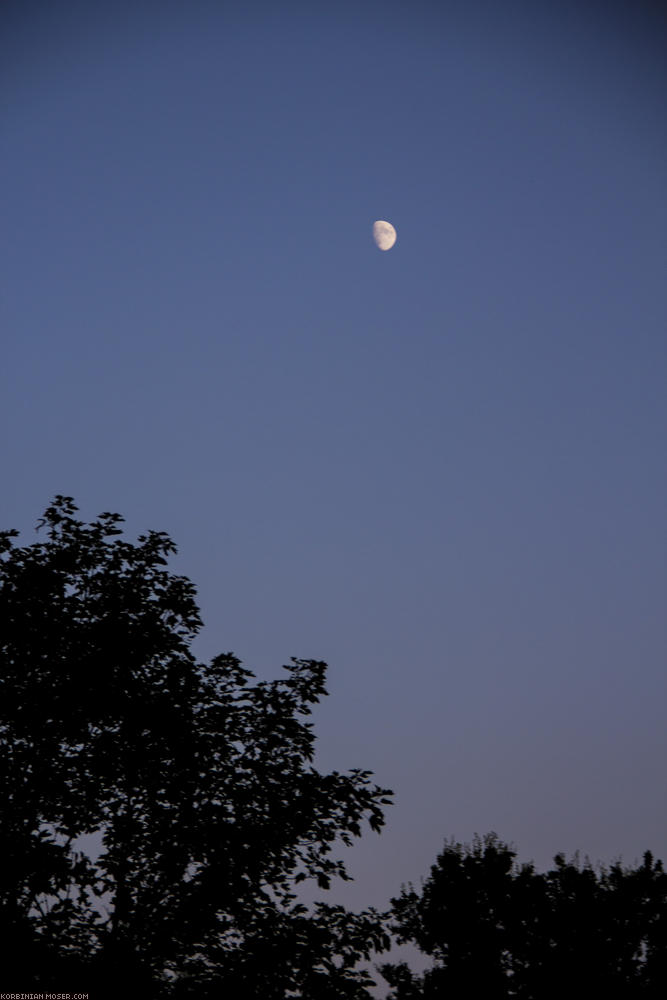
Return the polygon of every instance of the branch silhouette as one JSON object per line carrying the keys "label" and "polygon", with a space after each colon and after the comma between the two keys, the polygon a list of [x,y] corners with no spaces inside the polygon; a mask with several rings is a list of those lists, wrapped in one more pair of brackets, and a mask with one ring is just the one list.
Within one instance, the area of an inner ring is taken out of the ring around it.
{"label": "branch silhouette", "polygon": [[[325,694],[326,663],[293,658],[279,680],[258,682],[231,652],[204,663],[197,663],[189,647],[202,625],[192,583],[165,568],[175,546],[166,533],[151,531],[132,543],[122,539],[122,517],[106,511],[89,525],[77,519],[73,498],[58,495],[42,517],[46,540],[16,548],[14,531],[0,535],[0,605],[3,623],[0,644],[0,799],[2,807],[0,917],[4,949],[3,988],[80,988],[101,996],[130,987],[148,997],[368,997],[369,974],[356,964],[389,944],[381,917],[372,908],[358,915],[322,902],[308,908],[297,900],[294,883],[307,879],[327,890],[333,878],[348,878],[343,862],[332,854],[337,840],[350,844],[364,822],[379,832],[392,793],[373,784],[369,771],[322,774],[312,766],[315,738],[309,714]],[[86,835],[95,835],[101,849],[98,858],[76,847]]]}

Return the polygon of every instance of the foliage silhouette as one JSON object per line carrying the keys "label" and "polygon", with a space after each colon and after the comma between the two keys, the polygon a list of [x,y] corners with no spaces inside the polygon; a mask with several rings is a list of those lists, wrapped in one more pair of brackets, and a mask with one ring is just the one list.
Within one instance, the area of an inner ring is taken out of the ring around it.
{"label": "foliage silhouette", "polygon": [[[314,735],[306,716],[325,693],[325,663],[293,658],[283,679],[258,683],[230,652],[198,664],[189,648],[201,625],[193,583],[164,569],[174,546],[166,533],[150,532],[132,543],[120,539],[122,517],[106,512],[90,525],[77,520],[73,499],[58,495],[40,523],[47,539],[18,549],[14,530],[0,534],[0,908],[4,989],[81,989],[99,997],[123,989],[150,997],[367,998],[370,978],[356,963],[389,944],[381,918],[373,909],[355,915],[338,906],[299,904],[294,890],[299,881],[312,880],[324,890],[334,878],[348,878],[343,862],[331,855],[337,841],[350,844],[365,822],[379,832],[391,793],[371,783],[369,771],[322,774],[312,767]],[[99,858],[80,850],[79,837],[98,833],[102,847]]]}
{"label": "foliage silhouette", "polygon": [[667,874],[647,851],[641,865],[633,869],[616,863],[605,869],[556,855],[552,871],[537,873],[532,864],[515,865],[516,852],[492,833],[468,846],[448,841],[419,893],[409,886],[392,902],[395,933],[399,942],[413,941],[422,952],[434,959],[433,967],[420,976],[413,974],[405,963],[382,965],[381,972],[392,988],[389,1000],[415,1000],[419,998],[457,1000],[477,996],[490,1000],[514,997],[524,1000],[545,1000],[613,995],[620,998],[663,998],[667,988]]}

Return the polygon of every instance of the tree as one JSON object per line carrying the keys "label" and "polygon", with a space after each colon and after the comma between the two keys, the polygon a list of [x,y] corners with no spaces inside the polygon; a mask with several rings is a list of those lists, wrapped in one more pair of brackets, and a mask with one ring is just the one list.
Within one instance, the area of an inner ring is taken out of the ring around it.
{"label": "tree", "polygon": [[[307,716],[326,691],[324,662],[292,659],[282,679],[259,683],[231,652],[198,664],[189,647],[201,625],[192,582],[165,569],[174,545],[165,533],[150,531],[133,544],[121,539],[120,515],[105,513],[89,525],[77,520],[73,499],[58,495],[41,520],[47,539],[19,549],[15,530],[0,534],[0,927],[6,955],[22,956],[3,965],[3,987],[25,989],[28,967],[38,988],[127,989],[130,983],[149,997],[368,997],[369,974],[356,969],[357,962],[389,944],[379,915],[372,909],[357,915],[321,902],[309,908],[298,901],[295,886],[310,879],[325,891],[333,878],[348,878],[344,863],[331,855],[337,841],[350,845],[365,821],[379,832],[391,793],[371,783],[369,771],[321,774],[312,765],[315,738]],[[99,858],[80,849],[80,837],[97,833],[101,847]]]}
{"label": "tree", "polygon": [[398,943],[414,942],[435,964],[421,976],[412,973],[406,963],[382,965],[381,972],[392,988],[389,1000],[408,1000],[481,996],[488,1000],[513,997],[531,1000],[612,995],[623,998],[663,998],[667,984],[667,877],[660,862],[647,851],[642,864],[633,870],[616,863],[607,868],[556,856],[553,870],[537,874],[532,864],[516,865],[516,852],[492,833],[467,845],[447,841],[420,893],[410,886],[391,902]]}

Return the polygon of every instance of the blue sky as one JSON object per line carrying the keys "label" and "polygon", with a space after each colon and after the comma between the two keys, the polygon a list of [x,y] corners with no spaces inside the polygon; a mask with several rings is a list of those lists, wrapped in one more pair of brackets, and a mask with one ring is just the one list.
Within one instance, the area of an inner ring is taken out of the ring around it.
{"label": "blue sky", "polygon": [[[339,895],[352,906],[378,905],[426,872],[445,839],[495,830],[542,866],[559,850],[634,861],[647,848],[665,857],[665,503],[666,242],[665,21],[655,4],[538,3],[34,3],[5,2],[0,17],[0,171],[2,175],[0,438],[4,479],[0,520],[32,542],[37,518],[55,493],[73,495],[86,519],[108,509],[125,514],[129,531],[168,530],[180,548],[173,567],[196,581],[206,627],[196,649],[203,658],[230,648],[262,677],[275,676],[291,655],[329,661],[330,696],[315,714],[321,768],[369,767],[397,796],[380,839],[369,833],[348,856],[356,882]],[[370,236],[375,219],[389,219],[399,232],[395,248],[382,254]]]}

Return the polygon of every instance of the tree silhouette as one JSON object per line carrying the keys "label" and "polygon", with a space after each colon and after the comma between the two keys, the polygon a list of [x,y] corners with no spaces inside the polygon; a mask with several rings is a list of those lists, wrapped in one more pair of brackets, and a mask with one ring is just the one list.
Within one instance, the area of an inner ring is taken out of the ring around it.
{"label": "tree silhouette", "polygon": [[420,893],[409,886],[392,902],[395,931],[399,942],[413,941],[435,964],[421,976],[412,973],[406,963],[382,965],[381,972],[392,988],[389,1000],[416,1000],[420,998],[456,1000],[477,996],[490,1000],[513,997],[532,1000],[613,995],[624,999],[664,997],[667,985],[667,875],[648,851],[641,865],[634,869],[615,864],[608,868],[555,856],[553,870],[537,874],[532,864],[515,865],[516,852],[492,833],[470,845],[446,843]]}
{"label": "tree silhouette", "polygon": [[[368,771],[322,774],[313,767],[314,734],[306,716],[325,693],[325,663],[293,658],[283,679],[259,683],[231,652],[198,664],[189,648],[201,625],[192,582],[164,568],[175,547],[166,533],[150,531],[133,544],[121,539],[120,515],[105,513],[88,525],[76,519],[73,499],[58,495],[43,517],[47,539],[19,549],[14,530],[0,534],[0,915],[3,950],[3,989],[81,989],[112,993],[119,988],[155,997],[365,998],[371,978],[356,963],[389,943],[379,915],[372,909],[357,915],[321,902],[308,908],[297,900],[295,886],[308,879],[327,890],[333,878],[348,878],[343,862],[331,854],[337,840],[349,846],[365,821],[379,832],[391,793],[371,783]],[[97,833],[102,853],[81,851],[80,837]]]}

